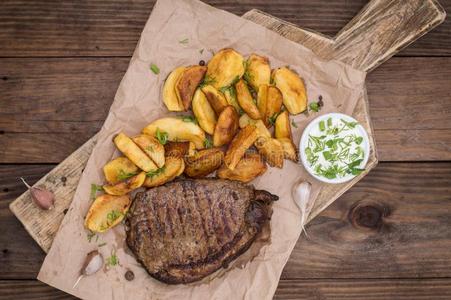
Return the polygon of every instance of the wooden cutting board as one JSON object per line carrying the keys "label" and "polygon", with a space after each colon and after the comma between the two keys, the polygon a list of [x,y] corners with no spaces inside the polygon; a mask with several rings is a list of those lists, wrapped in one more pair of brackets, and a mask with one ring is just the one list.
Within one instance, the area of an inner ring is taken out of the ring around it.
{"label": "wooden cutting board", "polygon": [[[319,56],[325,59],[336,59],[365,72],[369,72],[398,52],[403,48],[444,21],[446,13],[436,0],[411,0],[407,1],[395,0],[374,0],[369,2],[352,21],[344,27],[334,38],[328,37],[315,32],[300,28],[257,10],[248,11],[243,17],[268,28],[291,40],[301,44],[309,48]],[[55,209],[48,211],[41,211],[32,203],[30,193],[26,192],[10,204],[10,209],[23,224],[25,228],[46,253],[50,249],[52,242],[67,209],[71,202],[86,163],[96,142],[96,136],[94,136],[35,184],[54,192],[56,199]],[[377,154],[368,106],[368,99],[365,92],[365,97],[359,100],[353,115],[366,129],[370,137],[371,151],[368,163],[365,172],[349,182],[337,185],[325,185],[322,189],[310,214],[309,221],[316,216],[369,172],[373,168],[377,165]]]}

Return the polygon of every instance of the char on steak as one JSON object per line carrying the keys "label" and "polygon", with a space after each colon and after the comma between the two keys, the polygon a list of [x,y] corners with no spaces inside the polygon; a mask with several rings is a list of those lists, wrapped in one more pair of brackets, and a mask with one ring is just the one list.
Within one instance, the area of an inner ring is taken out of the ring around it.
{"label": "char on steak", "polygon": [[194,179],[176,181],[136,194],[126,220],[127,243],[129,247],[151,276],[163,282],[170,284],[188,283],[200,280],[219,269],[226,266],[249,248],[271,216],[271,203],[279,198],[263,190],[255,190],[253,186],[246,185],[239,182],[216,179]]}

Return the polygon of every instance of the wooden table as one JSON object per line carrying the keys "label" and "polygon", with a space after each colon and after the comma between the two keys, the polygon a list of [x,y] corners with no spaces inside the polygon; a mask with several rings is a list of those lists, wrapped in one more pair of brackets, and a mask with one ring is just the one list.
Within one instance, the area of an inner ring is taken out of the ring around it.
{"label": "wooden table", "polygon": [[[276,298],[290,299],[451,299],[451,22],[448,18],[443,24],[370,74],[367,80],[371,114],[381,162],[375,170],[308,225],[309,238],[300,240],[282,276]],[[72,299],[68,295],[38,282],[35,278],[45,255],[7,208],[8,204],[26,190],[18,178],[23,175],[31,184],[35,182],[100,129],[153,3],[147,0],[69,1],[33,1],[3,0],[0,7],[0,299]],[[292,23],[334,36],[365,4],[366,0],[335,0],[231,1],[209,0],[210,4],[240,15],[255,7]],[[446,11],[451,12],[451,0],[440,0]]]}

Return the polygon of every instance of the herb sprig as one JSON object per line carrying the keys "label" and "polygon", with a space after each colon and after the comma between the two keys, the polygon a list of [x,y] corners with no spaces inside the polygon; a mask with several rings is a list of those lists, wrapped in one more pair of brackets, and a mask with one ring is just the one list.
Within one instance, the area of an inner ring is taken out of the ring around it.
{"label": "herb sprig", "polygon": [[160,144],[165,145],[167,143],[168,139],[168,133],[164,131],[162,131],[158,128],[157,128],[155,133],[155,137],[156,137]]}

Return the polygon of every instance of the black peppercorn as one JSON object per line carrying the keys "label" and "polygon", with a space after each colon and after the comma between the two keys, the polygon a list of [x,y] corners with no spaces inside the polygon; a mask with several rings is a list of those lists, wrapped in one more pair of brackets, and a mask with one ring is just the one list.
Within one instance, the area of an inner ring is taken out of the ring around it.
{"label": "black peppercorn", "polygon": [[132,281],[134,278],[134,273],[130,270],[128,270],[125,274],[125,279],[128,281]]}
{"label": "black peppercorn", "polygon": [[204,60],[200,60],[199,63],[200,66],[204,66],[205,65],[205,61]]}

